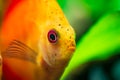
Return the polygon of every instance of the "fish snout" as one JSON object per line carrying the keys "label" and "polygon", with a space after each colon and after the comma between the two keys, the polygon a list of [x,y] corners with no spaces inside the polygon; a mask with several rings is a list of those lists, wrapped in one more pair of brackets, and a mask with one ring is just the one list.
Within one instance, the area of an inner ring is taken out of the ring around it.
{"label": "fish snout", "polygon": [[75,51],[76,47],[75,41],[71,41],[69,45],[68,46],[68,50],[72,51],[73,53]]}

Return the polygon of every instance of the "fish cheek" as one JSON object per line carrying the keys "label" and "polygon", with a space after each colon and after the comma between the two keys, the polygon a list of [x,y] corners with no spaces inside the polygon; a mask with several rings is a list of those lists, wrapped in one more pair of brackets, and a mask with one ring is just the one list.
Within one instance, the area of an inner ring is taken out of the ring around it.
{"label": "fish cheek", "polygon": [[42,39],[39,44],[40,46],[40,51],[43,51],[41,52],[44,60],[49,66],[54,66],[57,62],[57,58],[59,55],[59,50],[60,46],[59,45],[59,41],[55,42],[57,43],[52,43],[49,41],[47,35],[46,37],[44,36],[40,39]]}
{"label": "fish cheek", "polygon": [[50,62],[48,63],[52,65],[51,66],[55,65],[57,53],[57,48],[54,48],[53,45],[51,47],[51,43],[48,47],[47,60]]}
{"label": "fish cheek", "polygon": [[59,60],[58,62],[58,57],[60,56],[59,52],[60,54],[60,50],[59,47],[57,43],[56,44],[50,43],[47,45],[47,49],[46,58],[48,59],[45,59],[49,62],[50,66],[54,67],[57,63],[58,65]]}
{"label": "fish cheek", "polygon": [[[43,37],[39,44],[39,51],[40,51],[44,61],[50,66],[52,66],[51,59],[51,53],[52,55],[51,50],[53,50],[49,47],[51,47],[48,41],[46,41],[48,40],[44,38],[46,37]],[[43,41],[43,39],[44,39],[44,40]]]}

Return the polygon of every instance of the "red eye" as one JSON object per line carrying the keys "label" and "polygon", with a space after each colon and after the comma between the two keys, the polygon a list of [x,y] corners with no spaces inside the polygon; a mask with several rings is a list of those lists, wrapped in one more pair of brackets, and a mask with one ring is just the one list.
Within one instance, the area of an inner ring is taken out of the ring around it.
{"label": "red eye", "polygon": [[50,30],[48,33],[48,39],[51,43],[55,43],[57,40],[57,34],[55,30]]}

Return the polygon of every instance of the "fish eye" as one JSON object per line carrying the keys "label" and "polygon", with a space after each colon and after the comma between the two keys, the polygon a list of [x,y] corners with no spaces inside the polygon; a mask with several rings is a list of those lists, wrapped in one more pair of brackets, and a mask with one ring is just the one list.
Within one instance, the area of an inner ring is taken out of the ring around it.
{"label": "fish eye", "polygon": [[48,38],[49,42],[54,43],[57,41],[57,34],[55,30],[50,30],[48,33]]}

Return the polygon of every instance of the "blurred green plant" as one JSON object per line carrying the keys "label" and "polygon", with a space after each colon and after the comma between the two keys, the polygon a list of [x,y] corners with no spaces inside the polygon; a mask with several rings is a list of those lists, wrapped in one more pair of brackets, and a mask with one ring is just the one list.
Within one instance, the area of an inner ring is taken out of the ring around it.
{"label": "blurred green plant", "polygon": [[73,57],[69,64],[70,65],[66,68],[65,72],[62,77],[61,80],[64,80],[67,75],[71,72],[72,72],[73,69],[79,66],[84,63],[88,62],[89,60],[89,62],[93,60],[98,60],[98,59],[102,60],[106,59],[111,56],[116,54],[112,54],[112,53],[116,53],[120,52],[120,12],[114,12],[116,13],[107,14],[100,19],[95,25],[91,27],[89,31],[85,34],[83,38],[79,40],[79,43],[78,41],[76,52],[75,52]]}
{"label": "blurred green plant", "polygon": [[113,55],[116,55],[112,53],[115,53],[120,52],[120,14],[120,0],[96,0],[98,1],[94,0],[57,0],[70,23],[72,25],[76,32],[77,42],[77,48],[71,61],[70,62],[69,66],[66,68],[65,72],[62,77],[61,80],[64,80],[69,73],[72,72],[73,69],[81,65],[82,64],[90,61],[99,59],[102,60],[106,59]]}

